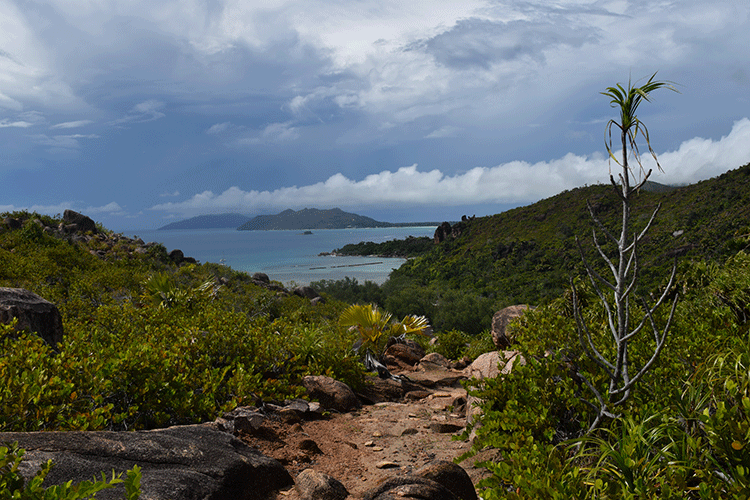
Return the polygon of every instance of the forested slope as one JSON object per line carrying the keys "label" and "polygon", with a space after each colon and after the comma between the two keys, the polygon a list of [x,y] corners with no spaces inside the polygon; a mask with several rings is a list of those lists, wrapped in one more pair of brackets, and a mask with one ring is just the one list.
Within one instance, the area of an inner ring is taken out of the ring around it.
{"label": "forested slope", "polygon": [[[580,237],[585,253],[593,255],[591,236],[593,224],[587,208],[587,200],[597,215],[605,222],[614,223],[621,213],[621,205],[611,185],[596,185],[566,191],[528,206],[469,221],[459,236],[436,245],[430,252],[410,260],[392,274],[390,279],[383,287],[385,307],[397,314],[415,313],[428,315],[438,329],[458,328],[474,334],[489,326],[491,315],[498,308],[516,303],[541,304],[561,295],[572,277],[584,275],[575,237]],[[649,292],[664,279],[676,254],[681,265],[694,259],[722,260],[745,245],[740,236],[750,233],[750,163],[716,178],[667,191],[651,192],[644,190],[638,195],[633,212],[636,230],[643,228],[656,206],[662,205],[642,250],[642,291]]]}

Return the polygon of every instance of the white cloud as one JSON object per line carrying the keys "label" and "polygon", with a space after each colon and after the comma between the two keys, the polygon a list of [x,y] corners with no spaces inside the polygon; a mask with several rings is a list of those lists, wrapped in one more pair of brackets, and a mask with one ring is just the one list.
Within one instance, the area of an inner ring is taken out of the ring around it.
{"label": "white cloud", "polygon": [[[604,154],[596,153],[589,156],[568,154],[559,159],[534,163],[515,161],[492,167],[479,167],[454,175],[446,175],[438,170],[419,171],[416,164],[401,168],[394,172],[386,170],[359,180],[352,180],[341,174],[335,174],[323,182],[301,187],[294,186],[281,188],[271,191],[245,191],[235,186],[219,194],[204,191],[183,202],[173,202],[156,205],[151,210],[184,213],[225,210],[238,210],[249,212],[266,209],[312,206],[371,207],[400,207],[436,205],[451,206],[494,203],[502,204],[531,202],[582,185],[608,182],[609,164]],[[746,118],[735,123],[730,134],[716,141],[697,138],[685,142],[678,150],[659,155],[665,174],[653,173],[652,180],[664,183],[678,183],[691,182],[720,174],[750,161],[750,121]]]}
{"label": "white cloud", "polygon": [[261,139],[270,142],[282,142],[295,140],[299,137],[299,133],[296,127],[292,126],[291,122],[287,122],[285,123],[274,123],[267,126],[261,134]]}
{"label": "white cloud", "polygon": [[214,135],[220,134],[226,131],[230,128],[231,124],[230,122],[219,123],[215,124],[209,128],[206,132],[207,134]]}
{"label": "white cloud", "polygon": [[76,149],[80,148],[79,139],[95,139],[100,137],[95,134],[82,134],[60,135],[49,136],[44,134],[38,134],[30,136],[33,141],[39,144],[54,148],[72,149]]}
{"label": "white cloud", "polygon": [[[524,162],[513,162],[490,168],[475,168],[461,174],[448,176],[437,170],[419,171],[416,165],[401,168],[394,172],[386,171],[370,175],[359,181],[350,179],[340,174],[333,175],[324,182],[302,187],[286,187],[271,191],[244,191],[235,186],[217,195],[210,191],[205,191],[184,202],[155,205],[152,209],[170,212],[193,212],[234,209],[250,212],[263,209],[311,206],[372,207],[399,207],[436,205],[451,206],[482,203],[514,203],[551,195],[561,190],[579,185],[593,178],[592,170],[606,171],[606,160],[601,156],[591,159],[569,155],[560,160],[531,164]],[[528,182],[528,178],[543,179],[543,182]]]}
{"label": "white cloud", "polygon": [[460,129],[458,127],[447,125],[435,130],[425,136],[425,138],[444,138],[451,137],[455,136]]}
{"label": "white cloud", "polygon": [[78,120],[76,121],[72,121],[59,123],[54,125],[49,128],[51,129],[64,129],[77,128],[85,126],[94,122],[91,120]]}
{"label": "white cloud", "polygon": [[53,215],[62,214],[65,210],[70,209],[74,210],[85,215],[107,214],[110,215],[121,215],[125,213],[123,208],[117,202],[111,202],[102,206],[90,206],[83,208],[77,208],[80,204],[68,201],[64,201],[57,204],[51,205],[44,205],[36,204],[28,206],[0,205],[0,212],[8,212],[25,210],[31,212],[36,212],[42,214]]}
{"label": "white cloud", "polygon": [[285,122],[283,123],[273,123],[266,126],[260,134],[247,137],[242,137],[237,140],[237,145],[251,145],[288,142],[298,139],[300,135],[298,128],[293,126],[292,122]]}
{"label": "white cloud", "polygon": [[113,121],[112,124],[119,125],[130,123],[143,123],[156,120],[166,116],[160,109],[164,107],[165,103],[160,101],[151,99],[137,104],[123,117]]}
{"label": "white cloud", "polygon": [[12,121],[8,119],[4,119],[0,120],[0,128],[28,128],[37,124],[44,123],[45,119],[41,112],[33,111],[25,111],[17,114],[16,120]]}
{"label": "white cloud", "polygon": [[0,107],[1,107],[17,111],[22,109],[22,104],[18,101],[4,94],[0,90]]}
{"label": "white cloud", "polygon": [[708,139],[696,138],[683,142],[677,150],[663,153],[657,156],[665,172],[659,176],[665,179],[658,182],[680,184],[691,183],[701,179],[705,179],[720,175],[726,171],[747,164],[750,160],[750,119],[744,118],[735,122],[730,132],[716,141]]}
{"label": "white cloud", "polygon": [[123,208],[117,203],[114,201],[102,206],[90,206],[86,208],[82,209],[81,213],[88,215],[104,214],[113,215],[122,215],[125,213]]}
{"label": "white cloud", "polygon": [[34,124],[29,122],[23,121],[10,121],[6,119],[2,119],[0,122],[0,128],[27,128],[33,126]]}

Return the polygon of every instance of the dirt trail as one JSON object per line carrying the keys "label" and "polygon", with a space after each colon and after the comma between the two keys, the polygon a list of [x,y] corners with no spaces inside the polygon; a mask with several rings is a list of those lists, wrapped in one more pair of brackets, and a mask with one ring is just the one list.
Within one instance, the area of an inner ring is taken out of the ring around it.
{"label": "dirt trail", "polygon": [[[459,435],[465,426],[465,415],[456,406],[466,399],[466,391],[457,382],[448,386],[432,385],[421,394],[417,393],[400,402],[387,402],[364,406],[356,412],[335,414],[325,419],[295,422],[269,418],[253,435],[241,436],[245,442],[281,462],[294,477],[307,467],[329,475],[342,482],[354,499],[389,477],[414,471],[434,460],[452,460],[469,450],[471,444],[466,440],[456,440],[454,436]],[[488,473],[486,469],[473,466],[475,462],[489,458],[486,454],[481,457],[474,457],[460,463],[475,484]],[[297,492],[293,488],[278,493],[277,500],[299,500]],[[416,373],[406,373],[413,381]]]}

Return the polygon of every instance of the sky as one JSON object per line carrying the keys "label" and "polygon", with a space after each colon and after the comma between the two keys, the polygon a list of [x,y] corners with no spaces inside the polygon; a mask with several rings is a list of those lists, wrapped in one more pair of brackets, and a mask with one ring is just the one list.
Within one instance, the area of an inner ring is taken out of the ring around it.
{"label": "sky", "polygon": [[623,0],[601,1],[573,0],[409,0],[147,0],[0,0],[0,211],[28,210],[54,215],[73,208],[114,230],[149,229],[200,214],[235,212],[251,216],[291,209],[335,207],[390,222],[459,220],[462,214],[484,216],[531,203],[571,188],[608,181],[611,168],[605,146],[607,121],[619,116],[601,92],[616,84],[642,84],[657,71],[657,79],[674,82],[677,93],[662,88],[638,109],[664,172],[655,169],[650,180],[667,184],[687,184],[714,177],[750,162],[750,7],[746,0]]}

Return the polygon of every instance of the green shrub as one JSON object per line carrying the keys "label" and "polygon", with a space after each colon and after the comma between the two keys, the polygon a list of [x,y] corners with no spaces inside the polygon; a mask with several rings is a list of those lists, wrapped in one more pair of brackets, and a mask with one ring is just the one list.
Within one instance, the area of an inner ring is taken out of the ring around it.
{"label": "green shrub", "polygon": [[457,360],[462,358],[467,350],[471,339],[472,338],[460,331],[456,330],[451,330],[449,331],[437,334],[437,341],[431,348],[431,352],[436,352],[444,356],[448,359]]}
{"label": "green shrub", "polygon": [[93,498],[97,492],[114,487],[119,484],[123,484],[125,490],[124,495],[125,500],[137,500],[140,496],[140,484],[141,474],[140,469],[137,465],[127,472],[125,479],[121,479],[122,475],[115,475],[114,470],[110,479],[102,472],[101,480],[86,481],[76,484],[69,481],[60,485],[44,487],[43,482],[53,465],[51,460],[41,465],[34,477],[27,481],[18,471],[24,455],[24,450],[19,448],[17,442],[4,446],[0,446],[0,499],[27,500],[75,500]]}
{"label": "green shrub", "polygon": [[[588,426],[591,409],[582,405],[576,396],[579,389],[567,374],[567,368],[563,360],[552,357],[539,359],[527,355],[525,364],[517,359],[510,373],[506,376],[483,380],[472,394],[479,398],[482,411],[481,426],[477,428],[472,453],[487,447],[498,449],[502,456],[500,461],[483,463],[493,475],[479,484],[485,499],[508,498],[570,498],[581,497],[582,477],[568,462],[569,451],[558,445],[567,439],[578,436]],[[467,428],[463,437],[467,437],[472,428]]]}
{"label": "green shrub", "polygon": [[[493,474],[484,484],[483,498],[750,498],[748,475],[750,431],[750,346],[747,321],[742,313],[748,306],[750,267],[746,256],[742,251],[722,265],[691,263],[682,274],[683,298],[677,309],[672,334],[673,339],[631,400],[619,410],[618,417],[588,438],[576,439],[576,427],[580,435],[594,412],[577,398],[587,390],[574,375],[577,370],[591,373],[581,353],[567,295],[528,312],[511,326],[517,346],[531,362],[530,366],[519,367],[501,380],[486,381],[478,392],[485,412],[474,449],[489,446],[501,449],[502,460],[484,464]],[[604,333],[606,319],[596,301],[582,301],[586,321]],[[634,356],[643,355],[649,346],[632,351]],[[591,297],[584,286],[582,298]]]}
{"label": "green shrub", "polygon": [[344,279],[338,280],[328,280],[314,281],[309,285],[320,293],[325,294],[338,300],[351,304],[363,304],[372,303],[384,308],[384,293],[379,285],[371,281],[366,281],[361,285],[356,278],[345,277]]}
{"label": "green shrub", "polygon": [[465,356],[472,360],[474,360],[482,354],[496,350],[496,347],[490,330],[485,330],[479,334],[472,337],[464,353]]}

